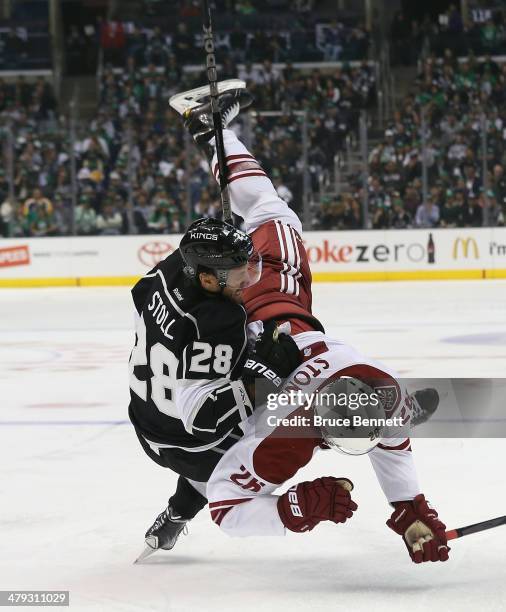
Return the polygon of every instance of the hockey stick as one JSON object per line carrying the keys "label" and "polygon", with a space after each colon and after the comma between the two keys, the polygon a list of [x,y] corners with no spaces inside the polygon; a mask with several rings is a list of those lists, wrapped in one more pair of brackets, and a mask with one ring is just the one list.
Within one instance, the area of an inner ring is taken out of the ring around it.
{"label": "hockey stick", "polygon": [[[500,526],[502,525],[506,525],[506,515],[471,525],[446,531],[446,536],[448,541]],[[135,564],[145,559],[158,549],[148,545],[141,555],[133,562]]]}
{"label": "hockey stick", "polygon": [[506,515],[492,519],[475,524],[447,531],[446,534],[447,540],[451,540],[489,529],[497,527],[502,525],[506,525]]}
{"label": "hockey stick", "polygon": [[204,36],[204,47],[206,54],[206,70],[210,88],[210,98],[213,121],[215,136],[215,142],[218,164],[222,207],[224,220],[228,222],[232,220],[230,200],[227,177],[227,170],[222,128],[221,115],[219,111],[216,60],[214,52],[214,46],[211,11],[208,0],[202,0],[204,18],[203,28]]}

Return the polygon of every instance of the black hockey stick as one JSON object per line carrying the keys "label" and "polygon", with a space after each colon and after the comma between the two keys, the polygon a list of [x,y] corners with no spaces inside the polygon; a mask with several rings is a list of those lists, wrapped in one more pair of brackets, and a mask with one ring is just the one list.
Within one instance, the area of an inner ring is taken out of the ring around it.
{"label": "black hockey stick", "polygon": [[219,175],[219,182],[221,194],[221,198],[224,220],[230,222],[232,218],[229,192],[228,188],[226,158],[223,137],[221,115],[219,111],[216,60],[214,52],[214,46],[211,11],[208,0],[203,0],[203,17],[204,47],[206,54],[206,70],[210,88],[210,98],[214,129]]}
{"label": "black hockey stick", "polygon": [[506,515],[492,519],[475,524],[447,531],[446,534],[448,540],[452,540],[468,535],[503,525],[506,525]]}

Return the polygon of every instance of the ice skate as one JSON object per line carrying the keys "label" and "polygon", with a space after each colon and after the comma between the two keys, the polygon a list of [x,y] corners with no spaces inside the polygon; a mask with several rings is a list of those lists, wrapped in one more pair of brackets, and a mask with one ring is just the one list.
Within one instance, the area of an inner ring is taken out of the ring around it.
{"label": "ice skate", "polygon": [[[214,128],[211,107],[209,85],[173,95],[169,101],[170,106],[182,116],[185,125],[189,130],[196,143],[200,146],[207,144],[214,134]],[[227,128],[240,111],[249,106],[252,101],[252,96],[247,92],[245,82],[238,79],[231,79],[218,83],[219,96],[218,100],[219,108],[222,119],[222,128]]]}
{"label": "ice skate", "polygon": [[427,421],[435,412],[439,404],[439,395],[436,389],[432,388],[428,388],[414,392],[411,396],[413,400],[413,413],[411,419],[411,424],[413,427],[421,424]]}
{"label": "ice skate", "polygon": [[174,547],[181,533],[187,533],[187,520],[176,514],[172,507],[168,506],[157,518],[153,524],[148,530],[145,535],[145,540],[146,548],[137,559],[135,563],[143,560],[159,549],[170,550]]}

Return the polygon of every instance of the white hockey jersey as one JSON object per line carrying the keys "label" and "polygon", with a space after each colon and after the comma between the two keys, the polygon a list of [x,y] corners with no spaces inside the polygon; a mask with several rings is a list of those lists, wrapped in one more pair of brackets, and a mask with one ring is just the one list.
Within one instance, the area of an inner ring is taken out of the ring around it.
{"label": "white hockey jersey", "polygon": [[[226,533],[235,536],[268,535],[284,535],[285,530],[277,511],[277,496],[274,491],[310,461],[314,454],[327,447],[318,428],[301,430],[299,426],[281,425],[273,428],[268,408],[264,407],[252,415],[243,425],[245,436],[225,453],[212,474],[207,487],[207,495],[212,518]],[[293,337],[305,356],[305,361],[290,378],[284,388],[301,388],[306,394],[315,391],[323,380],[340,376],[353,376],[365,382],[382,394],[388,414],[409,417],[409,400],[406,391],[391,371],[383,365],[362,355],[351,347],[316,331],[299,334]],[[413,499],[420,491],[412,454],[409,437],[385,439],[369,453],[369,459],[388,502]],[[301,408],[277,407],[276,417],[290,417],[303,413]],[[338,474],[339,454],[335,452],[336,472]]]}

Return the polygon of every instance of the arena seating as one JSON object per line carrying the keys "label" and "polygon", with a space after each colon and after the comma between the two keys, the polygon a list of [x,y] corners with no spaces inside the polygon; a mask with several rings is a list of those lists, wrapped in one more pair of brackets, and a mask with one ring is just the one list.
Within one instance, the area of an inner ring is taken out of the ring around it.
{"label": "arena seating", "polygon": [[[426,60],[408,95],[403,101],[379,144],[370,151],[368,191],[371,226],[377,229],[393,227],[452,227],[494,225],[504,225],[506,209],[506,179],[504,171],[506,161],[504,142],[506,131],[506,63],[499,64],[487,56],[482,62],[469,57],[458,62],[448,49],[443,60],[431,57]],[[361,200],[363,196],[360,175],[348,177],[354,188],[336,201],[327,202],[322,208],[319,226],[326,229],[349,226],[342,216],[342,203]],[[427,201],[423,202],[422,179],[422,109],[425,114],[425,132],[428,187]],[[483,147],[486,147],[486,175],[484,171]],[[483,115],[486,119],[485,136],[483,126]]]}
{"label": "arena seating", "polygon": [[[317,14],[303,19],[286,12],[273,13],[229,14],[216,20],[216,48],[234,61],[242,62],[246,61],[257,62],[267,60],[275,62],[287,62],[352,61],[366,59],[369,47],[369,36],[364,26],[357,22],[345,23],[319,18]],[[178,65],[200,64],[202,57],[201,15],[194,17],[186,17],[175,24],[173,20],[165,25],[163,19],[150,27],[149,23],[136,23],[111,21],[102,23],[100,37],[104,63],[124,68],[129,58],[133,58],[137,66],[145,66],[149,64],[165,65],[173,55]]]}

